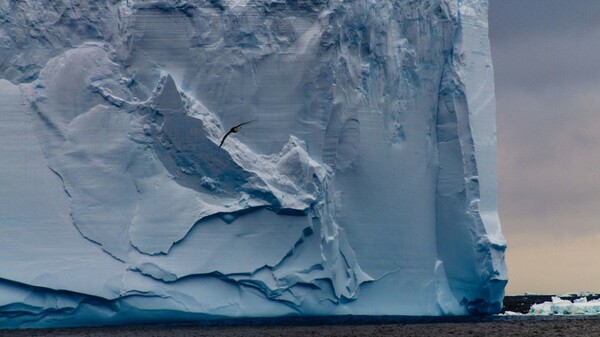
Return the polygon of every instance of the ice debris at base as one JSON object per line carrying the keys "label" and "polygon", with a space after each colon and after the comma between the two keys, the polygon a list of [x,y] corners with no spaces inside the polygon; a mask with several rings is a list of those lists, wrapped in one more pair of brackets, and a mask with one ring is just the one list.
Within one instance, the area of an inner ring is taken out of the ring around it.
{"label": "ice debris at base", "polygon": [[545,302],[532,305],[528,313],[524,314],[510,311],[506,311],[503,315],[510,316],[516,316],[533,315],[537,316],[550,315],[596,315],[600,314],[600,299],[589,300],[585,297],[581,297],[573,300],[573,301],[563,299],[558,296],[553,296],[551,301],[545,301]]}
{"label": "ice debris at base", "polygon": [[[493,79],[487,30],[487,0],[308,1],[258,0],[175,1],[42,1],[0,2],[0,230],[0,327],[37,327],[155,322],[228,317],[254,317],[296,315],[454,315],[499,313],[507,277],[504,259],[505,244],[496,209],[495,117]],[[221,137],[235,124],[256,119],[220,146]]]}
{"label": "ice debris at base", "polygon": [[561,299],[560,297],[552,297],[552,301],[548,301],[540,304],[534,304],[530,309],[529,315],[583,315],[600,314],[600,300],[592,300],[588,301],[586,297],[582,297],[574,300],[573,301]]}

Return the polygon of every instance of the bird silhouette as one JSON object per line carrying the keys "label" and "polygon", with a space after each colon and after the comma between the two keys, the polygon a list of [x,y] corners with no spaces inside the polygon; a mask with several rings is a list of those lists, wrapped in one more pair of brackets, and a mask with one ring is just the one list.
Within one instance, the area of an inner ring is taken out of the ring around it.
{"label": "bird silhouette", "polygon": [[244,122],[233,127],[225,134],[220,143],[219,147],[221,147],[223,144],[226,138],[232,133],[236,133],[240,131],[242,125],[248,124],[255,121],[256,120],[252,120],[250,121]]}

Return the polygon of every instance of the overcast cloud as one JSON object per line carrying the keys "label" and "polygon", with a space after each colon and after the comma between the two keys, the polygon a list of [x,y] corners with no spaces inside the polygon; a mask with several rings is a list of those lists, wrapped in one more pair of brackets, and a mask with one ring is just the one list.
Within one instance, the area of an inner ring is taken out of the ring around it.
{"label": "overcast cloud", "polygon": [[504,232],[509,244],[507,255],[510,280],[507,293],[543,292],[600,291],[600,0],[490,0],[490,35],[495,73],[498,139],[499,197],[500,214]]}

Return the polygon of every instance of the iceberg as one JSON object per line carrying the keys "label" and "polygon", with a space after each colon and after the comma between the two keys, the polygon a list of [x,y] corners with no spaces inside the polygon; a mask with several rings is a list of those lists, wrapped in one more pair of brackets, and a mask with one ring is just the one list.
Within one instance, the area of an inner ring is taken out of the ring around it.
{"label": "iceberg", "polygon": [[[0,103],[0,281],[0,326],[8,328],[73,326],[164,322],[231,317],[271,317],[295,315],[447,315],[494,314],[501,310],[507,276],[504,258],[505,245],[496,208],[496,151],[494,86],[487,27],[487,1],[473,0],[380,1],[258,0],[175,1],[127,0],[106,2],[56,1],[49,5],[33,0],[0,3]],[[252,120],[239,131],[221,139],[232,126]]]}

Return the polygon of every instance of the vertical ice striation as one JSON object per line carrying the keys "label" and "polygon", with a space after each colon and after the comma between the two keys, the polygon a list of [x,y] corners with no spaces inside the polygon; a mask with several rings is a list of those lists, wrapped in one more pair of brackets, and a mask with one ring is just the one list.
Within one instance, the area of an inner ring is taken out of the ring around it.
{"label": "vertical ice striation", "polygon": [[[487,4],[476,1],[471,1],[459,9],[459,25],[456,31],[453,51],[446,64],[440,84],[437,118],[437,137],[439,156],[438,190],[436,203],[438,248],[438,253],[445,266],[451,288],[456,296],[469,299],[467,308],[474,313],[495,313],[501,309],[503,292],[507,279],[506,269],[504,265],[504,252],[506,244],[502,236],[496,207],[495,124],[495,111],[492,67],[490,58],[481,57],[482,50],[489,52],[489,41],[487,37]],[[466,261],[470,261],[471,267],[466,269]]]}
{"label": "vertical ice striation", "polygon": [[[29,0],[0,3],[0,101],[4,108],[0,118],[0,325],[8,327],[31,327],[109,324],[252,316],[367,314],[372,315],[441,315],[490,314],[500,311],[506,278],[504,243],[496,209],[495,129],[493,77],[487,33],[487,2],[471,0],[321,1],[317,0],[121,1],[104,2],[56,1],[49,5]],[[233,125],[256,120],[229,136],[220,148],[221,138]]]}

